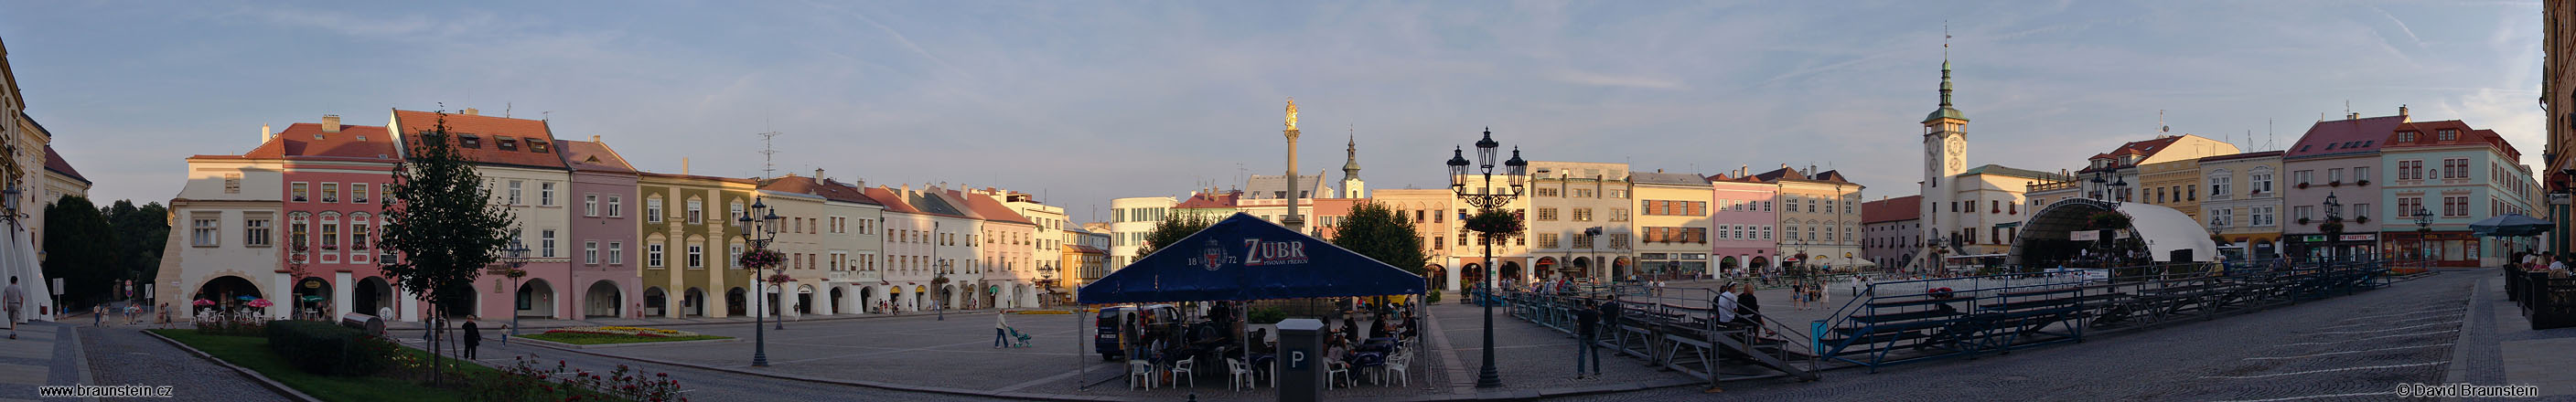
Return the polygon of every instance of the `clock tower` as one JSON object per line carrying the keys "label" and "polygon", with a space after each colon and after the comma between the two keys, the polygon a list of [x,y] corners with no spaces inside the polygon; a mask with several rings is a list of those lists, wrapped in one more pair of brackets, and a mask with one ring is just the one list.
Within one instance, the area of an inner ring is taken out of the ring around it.
{"label": "clock tower", "polygon": [[[1957,201],[1955,196],[1959,190],[1955,188],[1954,178],[1966,170],[1966,134],[1960,129],[1969,121],[1952,103],[1951,68],[1946,56],[1942,66],[1939,109],[1929,114],[1923,122],[1924,176],[1921,186],[1921,238],[1926,241],[1942,240],[1944,235],[1957,233],[1961,221],[1950,205]],[[1932,262],[1918,260],[1918,264]]]}

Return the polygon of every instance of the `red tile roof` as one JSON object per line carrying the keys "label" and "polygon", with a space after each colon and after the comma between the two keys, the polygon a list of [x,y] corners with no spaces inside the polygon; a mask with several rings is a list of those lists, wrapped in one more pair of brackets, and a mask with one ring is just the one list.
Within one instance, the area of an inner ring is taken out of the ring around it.
{"label": "red tile roof", "polygon": [[865,189],[864,194],[878,203],[885,206],[888,211],[919,214],[924,213],[905,202],[904,198],[896,194],[896,189],[880,186]]}
{"label": "red tile roof", "polygon": [[2154,139],[2129,142],[2109,152],[2096,155],[2088,159],[2100,159],[2126,155],[2137,155],[2143,157],[2151,157],[2157,153],[2168,148],[2173,143],[2179,140],[2182,136],[2169,136]]}
{"label": "red tile roof", "polygon": [[615,151],[601,142],[565,140],[556,142],[561,154],[568,165],[576,170],[589,172],[633,173],[638,172]]}
{"label": "red tile roof", "polygon": [[1238,201],[1242,193],[1239,189],[1225,193],[1195,193],[1188,199],[1171,208],[1178,209],[1211,209],[1234,208],[1239,205]]}
{"label": "red tile roof", "polygon": [[[2403,123],[2397,126],[2382,140],[2385,148],[2398,148],[2452,146],[2482,143],[2495,148],[2512,159],[2518,160],[2520,156],[2519,151],[2510,142],[2491,130],[2474,128],[2459,120]],[[2453,141],[2441,141],[2438,135],[2440,129],[2458,130],[2458,135]],[[2398,134],[2408,132],[2417,133],[2413,141],[2401,141]]]}
{"label": "red tile roof", "polygon": [[830,180],[818,180],[808,177],[790,175],[775,179],[762,186],[761,190],[820,196],[828,200],[875,205],[883,205],[881,202],[864,194],[857,188]]}
{"label": "red tile roof", "polygon": [[2286,150],[2283,158],[2290,159],[2326,155],[2373,152],[2377,152],[2396,127],[2404,123],[2405,115],[2316,122],[2297,142]]}
{"label": "red tile roof", "polygon": [[1919,219],[1921,212],[1921,196],[1917,195],[1865,202],[1862,208],[1862,218],[1864,223],[1876,223]]}
{"label": "red tile roof", "polygon": [[2283,151],[2263,151],[2259,152],[2253,152],[2205,157],[2198,160],[2202,162],[2211,162],[2269,157],[2276,157],[2283,154]]}
{"label": "red tile roof", "polygon": [[71,164],[57,153],[49,144],[45,146],[46,158],[45,169],[51,171],[62,174],[86,184],[93,183],[87,179],[75,170]]}
{"label": "red tile roof", "polygon": [[1838,183],[1852,183],[1837,170],[1823,172],[1810,175],[1791,168],[1783,168],[1758,174],[1749,177],[1760,182],[1773,183],[1782,180],[1793,180]]}
{"label": "red tile roof", "polygon": [[[445,114],[443,119],[449,133],[457,137],[474,136],[481,144],[474,148],[459,147],[459,152],[478,163],[547,168],[566,168],[563,159],[553,152],[559,152],[559,146],[547,145],[543,153],[537,152],[539,142],[555,142],[545,121],[476,115]],[[419,137],[416,133],[433,130],[442,120],[441,113],[395,110],[394,118],[407,143],[416,143]],[[500,148],[502,137],[519,139],[525,143],[517,144],[514,150],[504,150]]]}
{"label": "red tile roof", "polygon": [[338,133],[324,133],[320,123],[295,123],[244,155],[249,158],[270,159],[297,157],[320,157],[395,160],[399,159],[394,140],[387,135],[383,127],[344,125]]}
{"label": "red tile roof", "polygon": [[962,193],[950,189],[947,194],[953,197],[962,198],[975,214],[988,221],[995,221],[1034,225],[1030,220],[1018,213],[990,195],[970,193]]}

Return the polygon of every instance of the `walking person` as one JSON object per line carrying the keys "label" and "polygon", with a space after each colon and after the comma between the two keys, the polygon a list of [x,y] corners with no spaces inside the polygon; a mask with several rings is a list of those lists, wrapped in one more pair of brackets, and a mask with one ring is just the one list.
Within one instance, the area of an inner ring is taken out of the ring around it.
{"label": "walking person", "polygon": [[[1601,314],[1595,305],[1590,308],[1577,308],[1575,313],[1578,324],[1578,336],[1575,379],[1580,380],[1598,378],[1601,366],[1596,342]],[[1586,373],[1587,366],[1591,372]]]}
{"label": "walking person", "polygon": [[478,325],[475,321],[476,317],[468,316],[465,323],[460,326],[463,332],[462,341],[463,346],[462,351],[462,356],[466,359],[470,360],[475,359],[477,348],[482,339]]}
{"label": "walking person", "polygon": [[996,320],[994,344],[994,348],[998,349],[1008,347],[1007,334],[1009,327],[1006,322],[1007,310],[996,313]]}
{"label": "walking person", "polygon": [[25,297],[20,286],[18,277],[12,275],[5,290],[0,290],[0,304],[4,304],[7,311],[6,315],[10,332],[9,339],[18,339],[17,329]]}

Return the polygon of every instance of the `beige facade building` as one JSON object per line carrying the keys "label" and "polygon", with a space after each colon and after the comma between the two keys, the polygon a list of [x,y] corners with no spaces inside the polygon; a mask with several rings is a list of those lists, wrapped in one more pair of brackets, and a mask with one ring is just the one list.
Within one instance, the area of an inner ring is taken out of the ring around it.
{"label": "beige facade building", "polygon": [[1778,244],[1781,261],[1798,263],[1808,268],[1841,270],[1874,265],[1863,258],[1861,243],[1862,217],[1859,210],[1864,186],[1849,181],[1837,171],[1813,172],[1813,167],[1803,171],[1784,166],[1777,170],[1754,175],[1753,178],[1778,185],[1780,239]]}
{"label": "beige facade building", "polygon": [[2202,195],[2201,171],[2199,167],[2199,159],[2195,158],[2141,165],[2141,187],[2138,192],[2138,201],[2174,209],[2192,217],[2196,221],[2206,223],[2200,207],[2200,199]]}
{"label": "beige facade building", "polygon": [[1429,288],[1454,292],[1460,289],[1461,277],[1454,257],[1459,252],[1477,250],[1466,250],[1470,236],[1461,235],[1454,190],[1444,189],[1392,189],[1376,190],[1369,201],[1393,210],[1413,223],[1416,236],[1420,239],[1428,266],[1424,267],[1424,276],[1432,282]]}
{"label": "beige facade building", "polygon": [[[1529,212],[1525,217],[1529,236],[1528,256],[1534,259],[1525,279],[1553,280],[1559,273],[1596,283],[1626,279],[1633,274],[1634,226],[1631,210],[1636,205],[1628,165],[1622,163],[1530,161],[1527,201]],[[1507,280],[1513,273],[1501,273]]]}
{"label": "beige facade building", "polygon": [[1716,200],[1710,180],[1697,174],[1683,173],[1665,173],[1659,171],[1632,173],[1635,195],[1631,209],[1634,213],[1634,230],[1637,234],[1635,275],[1651,278],[1687,278],[1706,277],[1713,262],[1710,253],[1712,249],[1712,200]]}
{"label": "beige facade building", "polygon": [[2206,190],[2200,203],[2201,221],[2218,229],[2217,233],[2226,239],[2219,244],[2220,252],[2230,260],[2277,258],[2280,254],[2280,240],[2282,229],[2279,219],[2283,203],[2280,192],[2275,186],[2282,164],[2282,151],[2265,151],[2201,158],[2197,164]]}

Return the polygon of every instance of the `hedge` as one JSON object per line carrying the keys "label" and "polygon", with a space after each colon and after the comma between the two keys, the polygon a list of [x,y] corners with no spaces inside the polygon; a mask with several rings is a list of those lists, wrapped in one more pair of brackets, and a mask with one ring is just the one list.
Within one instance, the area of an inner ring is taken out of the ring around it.
{"label": "hedge", "polygon": [[392,345],[385,340],[367,334],[362,331],[325,322],[294,320],[279,320],[268,323],[266,333],[271,349],[280,356],[304,371],[316,374],[342,376],[359,376],[376,374],[390,364]]}

